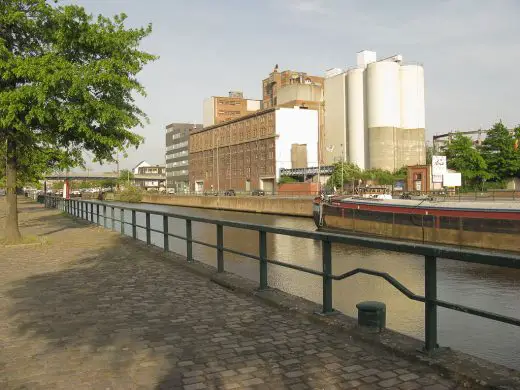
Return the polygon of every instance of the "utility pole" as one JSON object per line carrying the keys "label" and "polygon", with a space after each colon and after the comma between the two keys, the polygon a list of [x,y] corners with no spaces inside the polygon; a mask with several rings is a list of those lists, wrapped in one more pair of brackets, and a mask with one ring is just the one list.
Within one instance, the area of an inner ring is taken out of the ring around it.
{"label": "utility pole", "polygon": [[344,157],[343,148],[343,144],[341,144],[341,181],[341,194],[343,194],[344,188]]}
{"label": "utility pole", "polygon": [[219,137],[217,133],[216,146],[216,154],[217,162],[216,160],[217,172],[217,193],[218,195],[220,191],[219,182],[219,145]]}

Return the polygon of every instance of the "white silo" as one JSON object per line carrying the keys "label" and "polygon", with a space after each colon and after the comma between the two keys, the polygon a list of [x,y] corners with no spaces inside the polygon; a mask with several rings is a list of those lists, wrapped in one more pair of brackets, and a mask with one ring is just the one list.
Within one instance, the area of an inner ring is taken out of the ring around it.
{"label": "white silo", "polygon": [[362,169],[365,169],[365,107],[364,82],[365,68],[354,68],[347,71],[347,118],[349,157],[349,161],[357,165]]}
{"label": "white silo", "polygon": [[400,64],[392,60],[382,61],[369,64],[367,68],[367,115],[369,164],[368,168],[379,168],[393,171],[400,168],[397,163],[395,149],[395,140],[396,134],[401,124],[400,73]]}
{"label": "white silo", "polygon": [[401,106],[401,130],[397,132],[396,143],[396,159],[398,168],[407,165],[424,164],[426,156],[425,153],[425,105],[424,82],[424,68],[420,65],[402,65],[400,68],[400,84],[401,94],[400,98]]}

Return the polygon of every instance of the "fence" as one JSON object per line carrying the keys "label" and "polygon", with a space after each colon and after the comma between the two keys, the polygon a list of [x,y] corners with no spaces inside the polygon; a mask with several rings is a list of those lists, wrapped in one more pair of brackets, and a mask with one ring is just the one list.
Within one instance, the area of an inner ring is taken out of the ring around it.
{"label": "fence", "polygon": [[[187,262],[193,262],[193,243],[217,249],[217,272],[225,272],[224,253],[231,253],[259,261],[259,290],[268,289],[268,264],[273,264],[322,277],[322,314],[327,315],[334,313],[332,295],[332,282],[346,279],[357,274],[364,274],[380,277],[384,279],[411,300],[425,303],[425,341],[424,350],[429,353],[437,349],[437,308],[441,307],[482,317],[520,327],[520,319],[502,315],[437,299],[437,257],[461,261],[509,268],[520,269],[520,256],[515,254],[497,253],[476,250],[452,248],[447,246],[420,244],[384,239],[280,228],[262,225],[161,212],[99,202],[60,198],[47,196],[45,200],[45,206],[59,209],[75,217],[107,227],[107,220],[111,220],[111,228],[115,229],[114,222],[119,222],[121,234],[125,234],[125,225],[131,225],[133,239],[137,239],[137,228],[146,229],[146,244],[151,245],[151,232],[155,232],[163,235],[163,250],[169,252],[169,236],[186,241]],[[358,268],[339,275],[332,275],[332,245],[339,243],[425,256],[425,283],[424,296],[415,294],[400,282],[387,273],[362,268]],[[322,271],[283,262],[267,258],[267,233],[283,235],[320,241],[322,250]],[[238,251],[224,247],[224,227],[246,229],[258,232],[258,255]],[[192,239],[192,222],[198,222],[216,225],[216,245]],[[174,235],[168,231],[168,218],[185,220],[186,236]],[[162,216],[163,230],[151,228],[151,215]],[[145,226],[137,224],[136,212],[145,213]],[[132,211],[132,223],[125,222],[124,210]],[[115,215],[119,208],[119,220]],[[108,218],[106,210],[110,210]]]}

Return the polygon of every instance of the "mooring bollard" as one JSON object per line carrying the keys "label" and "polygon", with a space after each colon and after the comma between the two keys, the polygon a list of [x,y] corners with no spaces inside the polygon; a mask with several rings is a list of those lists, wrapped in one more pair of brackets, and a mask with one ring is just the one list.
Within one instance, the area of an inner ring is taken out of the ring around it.
{"label": "mooring bollard", "polygon": [[358,325],[361,327],[380,332],[381,330],[385,329],[386,325],[386,306],[384,303],[375,301],[365,301],[357,304],[356,306],[358,310]]}

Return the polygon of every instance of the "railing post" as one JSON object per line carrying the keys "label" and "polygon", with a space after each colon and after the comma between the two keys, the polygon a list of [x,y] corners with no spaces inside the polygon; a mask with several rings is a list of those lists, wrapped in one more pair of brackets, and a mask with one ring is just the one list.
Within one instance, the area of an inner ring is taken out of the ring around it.
{"label": "railing post", "polygon": [[124,235],[125,233],[124,213],[124,209],[122,208],[120,208],[120,231],[121,235]]}
{"label": "railing post", "polygon": [[224,272],[224,252],[223,250],[224,242],[223,225],[217,224],[217,272],[222,273],[220,272]]}
{"label": "railing post", "polygon": [[425,335],[425,351],[429,353],[433,352],[438,347],[437,340],[437,306],[434,302],[437,298],[437,279],[436,258],[433,256],[425,256]]}
{"label": "railing post", "polygon": [[331,242],[323,240],[322,243],[322,270],[324,274],[323,277],[323,303],[322,314],[329,314],[333,312],[332,301],[332,259]]}
{"label": "railing post", "polygon": [[90,203],[90,212],[91,222],[94,223],[94,204],[92,203]]}
{"label": "railing post", "polygon": [[163,248],[165,252],[168,252],[169,250],[169,244],[168,217],[167,215],[163,215]]}
{"label": "railing post", "polygon": [[80,201],[81,214],[81,218],[83,221],[84,217],[84,206],[83,208],[84,204],[83,201]]}
{"label": "railing post", "polygon": [[137,239],[137,235],[136,212],[135,210],[132,210],[132,237],[135,239]]}
{"label": "railing post", "polygon": [[111,207],[111,227],[112,231],[115,231],[115,209],[112,205]]}
{"label": "railing post", "polygon": [[259,289],[264,290],[268,288],[267,264],[267,233],[264,231],[259,231],[259,246],[260,268],[260,285]]}
{"label": "railing post", "polygon": [[107,228],[107,224],[106,209],[107,209],[106,205],[103,205],[103,224],[104,228]]}
{"label": "railing post", "polygon": [[151,217],[149,212],[146,212],[146,241],[147,245],[151,245],[151,223],[150,219]]}
{"label": "railing post", "polygon": [[193,261],[192,252],[192,221],[188,219],[186,219],[186,240],[187,248],[186,252],[187,256],[187,260],[188,262],[192,262]]}
{"label": "railing post", "polygon": [[101,224],[99,223],[100,217],[100,212],[99,214],[100,209],[99,204],[96,204],[96,221],[97,225]]}

